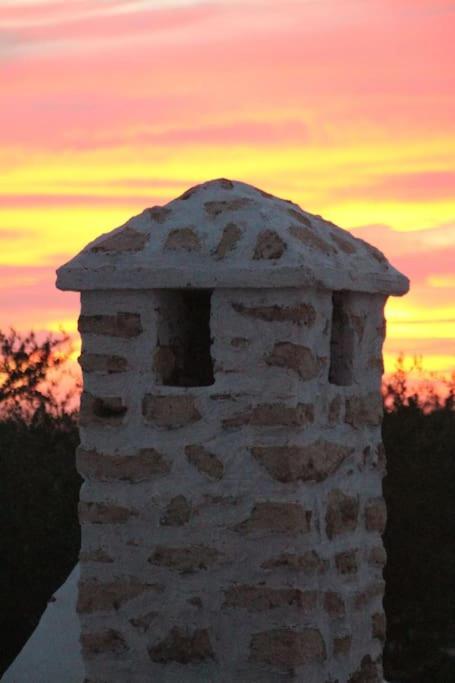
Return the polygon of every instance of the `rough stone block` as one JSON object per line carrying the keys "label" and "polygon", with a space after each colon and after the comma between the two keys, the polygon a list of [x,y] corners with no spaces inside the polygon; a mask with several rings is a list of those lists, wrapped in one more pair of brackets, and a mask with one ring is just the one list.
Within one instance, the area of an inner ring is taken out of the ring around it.
{"label": "rough stone block", "polygon": [[325,643],[319,630],[309,628],[298,631],[287,629],[275,629],[254,634],[250,644],[250,657],[252,661],[260,662],[287,669],[291,669],[311,663],[324,661],[326,657]]}
{"label": "rough stone block", "polygon": [[245,534],[266,533],[278,533],[296,535],[310,532],[311,512],[307,510],[300,504],[294,503],[260,502],[256,504],[253,508],[249,518],[238,524],[234,528],[235,531]]}
{"label": "rough stone block", "polygon": [[299,377],[306,381],[313,379],[318,376],[321,366],[321,359],[317,358],[309,348],[289,342],[279,342],[274,345],[273,351],[265,359],[266,363],[271,366],[286,368],[296,372]]}
{"label": "rough stone block", "polygon": [[185,447],[185,453],[188,460],[198,471],[204,474],[211,479],[215,480],[219,480],[223,477],[224,469],[223,463],[216,456],[201,445],[189,445]]}
{"label": "rough stone block", "polygon": [[196,629],[192,633],[177,627],[172,628],[167,637],[158,643],[148,647],[148,652],[152,661],[161,663],[176,662],[180,664],[189,664],[215,658],[207,629]]}
{"label": "rough stone block", "polygon": [[123,312],[119,312],[115,315],[105,315],[101,314],[95,315],[81,315],[79,318],[78,329],[81,334],[92,334],[124,338],[133,338],[139,336],[143,331],[140,314],[136,313]]}
{"label": "rough stone block", "polygon": [[125,640],[121,633],[113,629],[107,629],[96,632],[82,632],[80,639],[83,655],[89,657],[100,654],[121,655],[129,649]]}
{"label": "rough stone block", "polygon": [[170,429],[177,428],[199,421],[202,417],[196,406],[194,397],[190,395],[181,395],[165,396],[148,394],[144,397],[143,404],[143,415],[147,421],[156,425],[156,426]]}
{"label": "rough stone block", "polygon": [[291,588],[273,588],[268,586],[240,585],[234,585],[225,591],[225,596],[223,607],[232,608],[243,608],[249,611],[256,612],[264,611],[276,608],[295,608],[304,613],[315,609],[317,602],[317,591],[303,591],[299,589]]}
{"label": "rough stone block", "polygon": [[137,483],[151,480],[169,473],[172,465],[158,452],[154,448],[138,450],[135,454],[123,456],[100,453],[93,449],[87,450],[78,446],[77,453],[77,469],[85,479],[94,479],[100,481],[127,481],[133,483]]}
{"label": "rough stone block", "polygon": [[82,581],[79,584],[79,590],[77,606],[77,611],[83,614],[92,613],[100,611],[108,611],[117,610],[125,603],[149,591],[156,593],[162,592],[163,588],[160,584],[140,582],[132,578],[116,579],[110,582],[101,582],[95,579]]}
{"label": "rough stone block", "polygon": [[134,509],[110,503],[105,503],[85,502],[81,501],[79,504],[79,519],[82,523],[103,524],[119,524],[126,523],[132,517],[137,517],[139,513]]}
{"label": "rough stone block", "polygon": [[357,526],[359,510],[359,502],[358,497],[346,495],[340,489],[335,489],[329,493],[326,515],[326,532],[329,539],[331,539],[338,535],[355,530]]}
{"label": "rough stone block", "polygon": [[79,363],[83,371],[87,373],[94,373],[113,374],[126,372],[128,368],[128,363],[126,358],[120,356],[104,354],[90,353],[83,352],[79,358]]}
{"label": "rough stone block", "polygon": [[182,574],[190,573],[202,570],[206,570],[217,564],[223,555],[217,549],[202,545],[191,545],[179,547],[158,546],[148,560],[148,562],[154,565],[164,567]]}
{"label": "rough stone block", "polygon": [[383,498],[377,497],[367,501],[365,508],[365,519],[366,529],[369,531],[376,531],[383,535],[385,530],[387,518],[387,511],[385,502]]}

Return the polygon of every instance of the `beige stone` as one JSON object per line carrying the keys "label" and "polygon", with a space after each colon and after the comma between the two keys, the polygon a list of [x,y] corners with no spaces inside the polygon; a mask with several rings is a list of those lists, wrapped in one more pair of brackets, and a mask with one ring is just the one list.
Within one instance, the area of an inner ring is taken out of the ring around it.
{"label": "beige stone", "polygon": [[324,595],[323,602],[324,608],[329,615],[334,618],[339,618],[345,616],[345,606],[344,602],[342,598],[338,593],[331,591],[327,591]]}
{"label": "beige stone", "polygon": [[201,445],[189,445],[185,447],[185,453],[188,460],[197,470],[210,478],[210,479],[219,480],[223,477],[224,469],[224,465],[216,456]]}
{"label": "beige stone", "polygon": [[195,404],[195,398],[190,395],[183,395],[165,396],[148,394],[144,397],[143,404],[143,414],[146,420],[154,424],[159,427],[163,427],[171,429],[181,427],[201,420],[201,415]]}
{"label": "beige stone", "polygon": [[316,551],[307,551],[301,555],[290,553],[283,553],[263,562],[261,567],[265,569],[270,569],[279,568],[308,573],[310,574],[319,573],[324,573],[328,568],[328,562],[320,558]]}
{"label": "beige stone", "polygon": [[257,533],[278,533],[296,535],[310,532],[311,512],[307,510],[300,504],[294,503],[260,502],[253,507],[250,517],[233,527],[235,531],[246,534]]}
{"label": "beige stone", "polygon": [[171,465],[163,456],[153,448],[140,450],[130,455],[123,456],[100,453],[94,449],[88,450],[78,446],[77,453],[77,464],[78,470],[84,478],[102,481],[127,481],[134,483],[151,480],[169,473],[171,469]]}
{"label": "beige stone", "polygon": [[200,250],[201,246],[198,236],[192,227],[185,227],[172,230],[169,234],[164,247],[167,250],[176,250],[174,251],[183,250],[189,252]]}
{"label": "beige stone", "polygon": [[360,667],[349,676],[348,683],[382,683],[383,681],[381,674],[380,669],[373,660],[370,655],[365,655],[361,661]]}
{"label": "beige stone", "polygon": [[85,390],[81,396],[79,422],[82,427],[99,424],[117,426],[123,422],[123,419],[128,409],[121,397],[95,396]]}
{"label": "beige stone", "polygon": [[387,559],[387,555],[384,546],[378,546],[373,548],[369,551],[368,558],[368,562],[371,566],[382,568],[385,566]]}
{"label": "beige stone", "polygon": [[359,501],[357,497],[344,494],[341,490],[337,489],[330,492],[328,499],[326,515],[326,532],[329,539],[331,539],[338,535],[343,534],[356,529],[358,520],[359,508]]}
{"label": "beige stone", "polygon": [[352,642],[352,638],[348,635],[346,636],[342,636],[334,638],[333,647],[333,652],[335,657],[341,656],[345,656],[349,655],[351,648]]}
{"label": "beige stone", "polygon": [[250,660],[265,663],[282,668],[291,669],[311,663],[324,661],[326,657],[326,650],[324,641],[319,630],[312,628],[308,628],[298,631],[287,629],[275,629],[254,634],[250,644]]}
{"label": "beige stone", "polygon": [[154,611],[151,611],[137,617],[130,618],[128,621],[134,628],[142,633],[148,632],[151,627],[156,621],[159,616],[160,616],[158,612]]}
{"label": "beige stone", "polygon": [[376,497],[378,498],[369,499],[366,504],[365,511],[365,523],[367,531],[376,531],[383,535],[385,530],[387,518],[387,513],[385,501],[382,497]]}
{"label": "beige stone", "polygon": [[272,446],[268,447],[258,446],[251,448],[253,456],[268,472],[275,479],[283,483],[298,481],[323,481],[337,470],[345,459],[351,454],[353,449],[321,440],[304,446]]}
{"label": "beige stone", "polygon": [[165,511],[160,520],[160,525],[171,526],[182,526],[189,522],[192,514],[192,508],[185,496],[179,495],[171,499]]}
{"label": "beige stone", "polygon": [[79,518],[80,522],[96,524],[119,524],[126,523],[132,517],[137,517],[139,513],[133,509],[111,503],[81,502],[79,504]]}
{"label": "beige stone", "polygon": [[149,591],[156,593],[162,592],[163,588],[160,584],[152,583],[144,583],[131,578],[125,578],[107,582],[103,582],[93,579],[79,582],[79,592],[77,606],[77,612],[85,614],[109,610],[107,611],[117,610],[125,603]]}
{"label": "beige stone", "polygon": [[377,612],[372,615],[372,634],[373,638],[377,638],[382,642],[384,642],[386,638],[386,617],[384,612]]}
{"label": "beige stone", "polygon": [[362,610],[373,600],[378,597],[382,597],[384,593],[385,584],[383,580],[376,580],[370,584],[355,596],[354,601],[354,608],[358,610]]}
{"label": "beige stone", "polygon": [[225,596],[223,607],[228,608],[244,608],[251,612],[262,611],[277,608],[286,608],[291,607],[296,608],[304,613],[315,609],[317,602],[317,592],[313,591],[304,591],[294,588],[274,588],[263,585],[234,585],[225,591]]}
{"label": "beige stone", "polygon": [[335,557],[335,564],[337,571],[340,575],[351,575],[357,573],[358,569],[357,552],[356,550],[344,551],[346,552],[337,553]]}
{"label": "beige stone", "polygon": [[161,224],[165,223],[170,217],[173,212],[168,208],[160,206],[154,206],[147,210],[149,216],[152,221]]}
{"label": "beige stone", "polygon": [[267,322],[290,322],[299,325],[304,325],[310,328],[314,325],[316,318],[316,311],[313,305],[308,303],[303,303],[293,306],[281,306],[277,305],[248,307],[243,304],[234,302],[232,306],[235,311],[244,316]]}
{"label": "beige stone", "polygon": [[158,546],[148,560],[152,565],[162,566],[174,571],[184,574],[190,573],[201,570],[206,570],[213,566],[221,559],[222,555],[217,549],[202,545],[191,545],[179,547]]}
{"label": "beige stone", "polygon": [[149,235],[135,230],[129,226],[125,226],[122,230],[115,233],[104,239],[99,241],[91,248],[91,252],[134,252],[141,251],[144,247],[149,239]]}
{"label": "beige stone", "polygon": [[242,235],[242,232],[238,225],[230,221],[224,228],[221,238],[215,251],[215,257],[218,259],[223,259],[230,252],[234,250]]}
{"label": "beige stone", "polygon": [[238,197],[222,201],[209,201],[204,203],[204,208],[207,215],[211,218],[215,218],[224,213],[237,211],[241,209],[249,207],[252,203],[250,199],[243,197]]}
{"label": "beige stone", "polygon": [[329,404],[328,413],[328,422],[331,426],[337,424],[340,420],[341,412],[343,404],[343,398],[339,395],[338,395],[332,399]]}
{"label": "beige stone", "polygon": [[305,246],[320,252],[329,256],[337,251],[333,245],[329,243],[319,236],[313,228],[301,225],[297,226],[293,224],[289,229],[290,234],[297,239],[302,242]]}
{"label": "beige stone", "polygon": [[287,368],[294,371],[304,380],[311,380],[318,376],[321,365],[321,360],[315,356],[311,350],[307,347],[288,342],[279,342],[274,345],[272,353],[267,356],[265,360],[268,365]]}
{"label": "beige stone", "polygon": [[78,359],[82,369],[85,373],[97,372],[109,374],[113,374],[125,372],[128,368],[128,363],[127,359],[119,356],[103,354],[88,353],[84,352]]}
{"label": "beige stone", "polygon": [[79,557],[79,561],[82,562],[108,563],[113,563],[114,561],[110,554],[106,552],[103,548],[98,548],[87,551],[81,551]]}
{"label": "beige stone", "polygon": [[209,659],[215,659],[215,655],[210,641],[209,634],[207,629],[196,629],[192,632],[177,627],[173,627],[165,639],[154,645],[148,646],[148,652],[152,661],[161,663],[176,662],[180,664],[189,664],[203,661]]}
{"label": "beige stone", "polygon": [[286,243],[280,238],[276,232],[270,230],[266,230],[259,233],[254,252],[253,259],[258,260],[262,260],[279,259],[284,253],[286,249]]}
{"label": "beige stone", "polygon": [[143,331],[140,313],[119,312],[115,315],[105,315],[101,314],[95,315],[80,315],[78,323],[78,329],[81,334],[91,334],[116,337],[125,338],[133,338],[139,336]]}
{"label": "beige stone", "polygon": [[260,426],[302,426],[314,422],[314,405],[301,403],[296,406],[290,406],[278,403],[272,403],[270,404],[260,404],[245,412],[238,414],[231,418],[225,418],[222,423],[225,428],[235,427],[240,427],[245,425]]}
{"label": "beige stone", "polygon": [[377,426],[381,424],[383,413],[382,399],[379,393],[374,392],[364,396],[356,396],[346,399],[346,405],[345,422],[356,428],[367,426]]}
{"label": "beige stone", "polygon": [[121,655],[129,649],[123,635],[119,632],[113,629],[106,629],[106,630],[95,632],[83,632],[80,639],[83,655],[89,657],[95,655],[108,653],[112,655]]}

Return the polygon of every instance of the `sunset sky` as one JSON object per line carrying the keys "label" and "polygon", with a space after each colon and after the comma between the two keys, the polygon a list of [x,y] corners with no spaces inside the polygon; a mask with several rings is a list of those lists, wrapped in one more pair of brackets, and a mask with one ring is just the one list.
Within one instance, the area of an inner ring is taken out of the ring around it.
{"label": "sunset sky", "polygon": [[78,295],[55,290],[55,269],[100,233],[112,229],[147,206],[164,203],[195,183],[220,176],[249,182],[327,218],[381,248],[394,265],[412,279],[408,296],[389,300],[385,368],[390,369],[398,352],[423,355],[425,369],[449,373],[455,366],[455,4],[447,0],[83,0],[0,0],[0,330],[13,325],[21,330],[76,330]]}

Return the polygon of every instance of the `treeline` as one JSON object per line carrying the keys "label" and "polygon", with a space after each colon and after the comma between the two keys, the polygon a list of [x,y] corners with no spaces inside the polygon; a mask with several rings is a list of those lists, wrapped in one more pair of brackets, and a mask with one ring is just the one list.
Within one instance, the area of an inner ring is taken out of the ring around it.
{"label": "treeline", "polygon": [[[35,628],[52,594],[62,583],[77,561],[80,545],[77,505],[81,480],[75,469],[75,449],[78,443],[77,415],[73,395],[62,395],[58,385],[70,341],[65,335],[51,336],[39,341],[33,333],[24,336],[12,331],[0,334],[0,590],[2,647],[0,651],[0,676],[13,660]],[[453,538],[455,515],[455,381],[447,384],[445,398],[428,388],[424,395],[410,394],[403,363],[399,361],[397,370],[384,387],[385,410],[383,428],[388,473],[383,483],[389,516],[384,541],[387,552],[385,607],[388,627],[384,658],[386,680],[407,683],[446,683],[455,679],[455,663],[449,653],[455,649],[455,544]]]}

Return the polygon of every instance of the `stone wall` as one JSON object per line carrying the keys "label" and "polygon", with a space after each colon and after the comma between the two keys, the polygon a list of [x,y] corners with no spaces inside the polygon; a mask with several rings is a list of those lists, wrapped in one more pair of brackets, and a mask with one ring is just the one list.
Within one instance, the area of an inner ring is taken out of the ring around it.
{"label": "stone wall", "polygon": [[382,370],[383,296],[345,293],[342,309],[351,330],[352,350],[351,385],[329,384],[330,363],[337,362],[331,344],[332,294],[321,290],[214,290],[211,301],[212,352],[215,383],[207,387],[163,386],[156,345],[169,297],[158,291],[83,292],[80,325],[83,342],[84,391],[81,408],[81,445],[78,452],[78,469],[85,479],[79,508],[82,527],[81,576],[78,607],[82,626],[82,644],[89,682],[245,682],[304,681],[308,683],[356,683],[382,681],[381,653],[385,627],[382,605],[384,552],[380,538],[386,519],[381,484],[385,469],[380,432],[382,405],[379,389]]}

